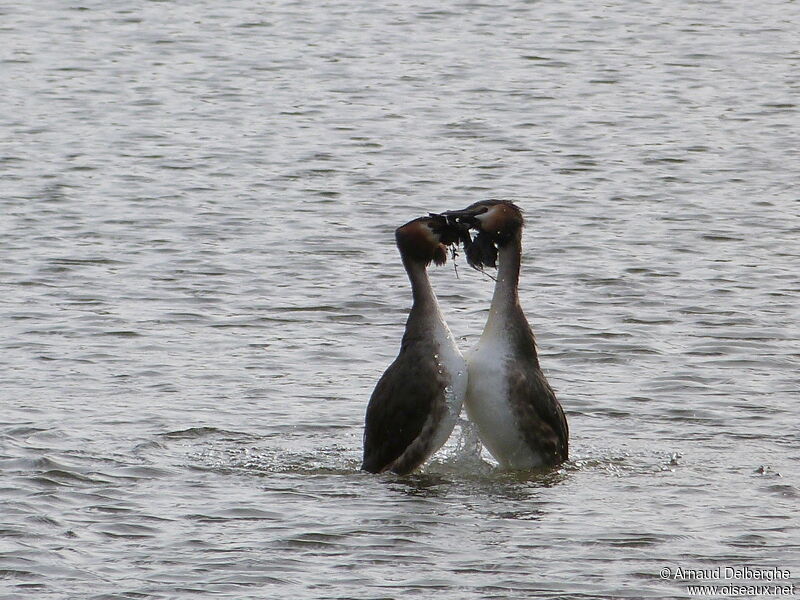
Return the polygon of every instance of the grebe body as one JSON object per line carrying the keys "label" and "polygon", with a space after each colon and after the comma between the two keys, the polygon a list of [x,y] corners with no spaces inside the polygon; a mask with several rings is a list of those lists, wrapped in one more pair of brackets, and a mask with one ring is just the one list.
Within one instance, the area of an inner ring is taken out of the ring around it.
{"label": "grebe body", "polygon": [[389,470],[402,475],[410,473],[419,467],[447,441],[459,417],[467,388],[467,369],[466,364],[444,319],[427,274],[427,266],[432,261],[442,265],[446,259],[446,243],[454,243],[456,239],[443,217],[430,216],[414,220],[396,230],[397,244],[412,287],[413,302],[398,356],[379,379],[368,404],[365,420],[363,470],[378,473]]}
{"label": "grebe body", "polygon": [[498,273],[487,322],[477,346],[468,356],[468,386],[465,402],[468,417],[477,425],[481,441],[503,468],[521,470],[558,465],[568,458],[568,425],[562,408],[540,367],[533,333],[519,303],[518,288],[521,257],[522,214],[511,202],[487,201],[477,203],[464,210],[446,213],[448,218],[460,223],[469,223],[479,231],[476,238],[466,249],[467,259],[478,268],[497,265]]}

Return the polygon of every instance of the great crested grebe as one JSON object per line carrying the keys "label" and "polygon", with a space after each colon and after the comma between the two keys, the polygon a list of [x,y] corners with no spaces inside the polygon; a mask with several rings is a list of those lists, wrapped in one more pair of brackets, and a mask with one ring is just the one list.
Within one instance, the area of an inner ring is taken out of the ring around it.
{"label": "great crested grebe", "polygon": [[396,242],[411,284],[413,303],[408,317],[399,355],[380,378],[370,399],[366,413],[362,470],[378,473],[390,470],[398,474],[407,474],[420,466],[447,441],[459,417],[467,387],[466,364],[442,315],[427,273],[427,267],[432,261],[438,265],[444,264],[447,256],[446,244],[457,242],[458,234],[443,216],[433,215],[412,220],[395,231]]}
{"label": "great crested grebe", "polygon": [[464,237],[465,252],[471,265],[482,270],[484,266],[494,267],[499,260],[497,277],[487,322],[477,346],[468,357],[468,386],[465,404],[468,417],[477,425],[481,441],[504,468],[518,470],[556,465],[568,459],[568,426],[563,410],[540,368],[533,332],[519,304],[518,287],[521,260],[522,214],[518,207],[507,201],[490,200],[476,203],[463,210],[444,213],[455,227],[469,225],[479,231],[474,240]]}

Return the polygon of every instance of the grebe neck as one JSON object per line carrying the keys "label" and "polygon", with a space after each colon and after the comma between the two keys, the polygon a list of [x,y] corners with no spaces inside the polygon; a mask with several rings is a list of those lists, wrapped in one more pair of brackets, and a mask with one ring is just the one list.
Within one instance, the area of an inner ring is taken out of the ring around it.
{"label": "grebe neck", "polygon": [[408,259],[404,257],[403,262],[411,284],[413,301],[412,307],[411,311],[413,315],[417,313],[428,313],[433,312],[438,313],[439,308],[437,299],[429,279],[426,265],[419,261]]}
{"label": "grebe neck", "polygon": [[490,309],[490,320],[493,316],[507,313],[519,305],[518,290],[521,262],[521,233],[517,232],[505,245],[499,248],[498,255],[498,268],[497,277]]}

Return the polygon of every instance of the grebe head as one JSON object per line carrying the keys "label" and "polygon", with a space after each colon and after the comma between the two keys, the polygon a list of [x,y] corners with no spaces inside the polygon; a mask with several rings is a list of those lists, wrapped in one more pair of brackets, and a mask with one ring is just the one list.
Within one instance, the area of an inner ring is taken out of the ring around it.
{"label": "grebe head", "polygon": [[490,236],[493,242],[501,246],[508,242],[524,225],[524,220],[520,208],[511,202],[503,200],[485,200],[473,204],[465,209],[457,211],[450,211],[443,213],[451,225],[456,226],[465,224],[477,230]]}
{"label": "grebe head", "polygon": [[473,239],[462,234],[461,239],[464,245],[466,257],[470,265],[479,270],[485,266],[496,267],[498,248],[502,248],[518,234],[524,225],[524,221],[521,210],[513,202],[502,200],[485,200],[473,204],[465,209],[457,211],[450,211],[443,213],[451,227],[458,231],[468,228],[476,229],[478,233]]}
{"label": "grebe head", "polygon": [[396,229],[395,234],[396,242],[401,254],[405,257],[427,265],[432,261],[437,265],[445,264],[447,257],[447,246],[457,243],[460,238],[459,227],[464,227],[449,223],[445,216],[432,214],[426,217],[417,218]]}

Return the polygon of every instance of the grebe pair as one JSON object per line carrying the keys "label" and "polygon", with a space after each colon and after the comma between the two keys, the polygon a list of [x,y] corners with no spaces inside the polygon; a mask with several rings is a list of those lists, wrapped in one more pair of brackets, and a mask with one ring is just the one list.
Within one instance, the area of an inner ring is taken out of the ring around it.
{"label": "grebe pair", "polygon": [[[481,441],[504,469],[521,470],[558,465],[568,458],[568,425],[562,409],[540,368],[533,334],[520,306],[518,296],[523,220],[520,210],[512,202],[492,200],[475,203],[465,209],[416,219],[396,229],[396,241],[412,287],[413,301],[399,355],[380,379],[370,399],[366,415],[363,470],[376,473],[389,470],[404,475],[419,467],[448,440],[464,404],[468,418],[476,424]],[[478,269],[499,263],[496,283],[486,326],[476,347],[465,362],[442,315],[427,274],[429,262],[445,263],[447,246],[462,241],[469,264]],[[467,231],[470,227],[478,232],[473,240]]]}

